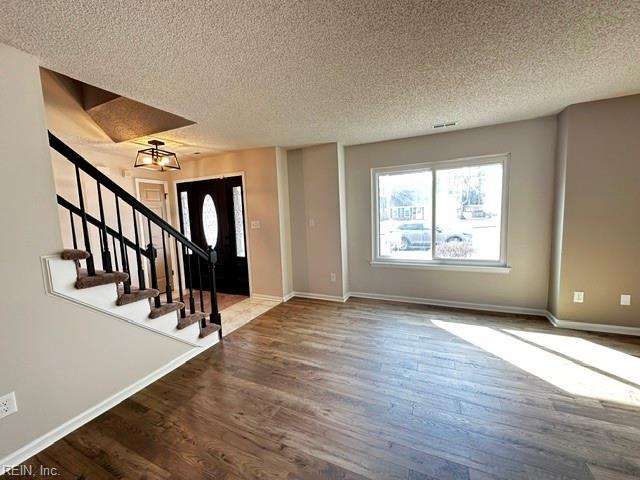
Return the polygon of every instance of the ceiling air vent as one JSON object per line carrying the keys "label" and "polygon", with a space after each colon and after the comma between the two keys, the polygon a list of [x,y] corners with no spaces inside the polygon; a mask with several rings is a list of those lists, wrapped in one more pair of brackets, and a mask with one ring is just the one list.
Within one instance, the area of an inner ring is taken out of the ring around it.
{"label": "ceiling air vent", "polygon": [[457,125],[457,122],[455,121],[451,122],[447,122],[435,124],[433,126],[434,129],[438,129],[443,128],[452,127]]}

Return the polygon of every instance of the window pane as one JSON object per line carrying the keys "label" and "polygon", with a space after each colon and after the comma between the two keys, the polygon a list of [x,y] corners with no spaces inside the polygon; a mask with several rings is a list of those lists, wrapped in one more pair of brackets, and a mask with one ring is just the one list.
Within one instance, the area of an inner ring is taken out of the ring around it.
{"label": "window pane", "polygon": [[204,199],[202,210],[202,220],[204,233],[207,244],[215,249],[218,237],[218,220],[217,213],[214,202],[211,195],[207,194]]}
{"label": "window pane", "polygon": [[501,163],[441,170],[436,171],[436,257],[444,258],[500,261],[502,186],[503,167]]}
{"label": "window pane", "polygon": [[235,186],[232,191],[234,211],[235,237],[236,243],[236,255],[239,257],[246,257],[245,247],[244,226],[242,194],[242,188],[239,186]]}
{"label": "window pane", "polygon": [[379,256],[403,260],[431,260],[431,251],[432,173],[428,171],[415,171],[408,173],[397,173],[381,174],[377,176],[378,188],[379,223],[378,229]]}
{"label": "window pane", "polygon": [[190,219],[189,215],[188,196],[186,191],[182,191],[180,194],[180,200],[182,212],[183,234],[191,241]]}

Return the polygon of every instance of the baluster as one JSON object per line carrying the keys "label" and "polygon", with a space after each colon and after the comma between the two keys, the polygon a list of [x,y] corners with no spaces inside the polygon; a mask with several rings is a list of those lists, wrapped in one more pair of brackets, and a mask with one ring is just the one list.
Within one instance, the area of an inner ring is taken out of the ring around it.
{"label": "baluster", "polygon": [[161,229],[162,242],[165,274],[165,281],[166,299],[167,303],[173,303],[172,292],[172,276],[169,275],[170,267],[168,263],[167,254],[167,250],[165,242],[165,232]]}
{"label": "baluster", "polygon": [[[119,204],[119,200],[117,196],[115,196],[118,232],[120,244],[121,258],[124,273],[130,274],[129,265],[127,255],[126,246],[124,242],[124,238],[122,230],[121,218]],[[128,294],[131,293],[131,282],[130,278],[123,284],[124,292]]]}
{"label": "baluster", "polygon": [[139,239],[138,226],[137,218],[135,209],[132,207],[134,229],[136,261],[137,265],[138,283],[139,289],[143,290],[146,288],[146,284],[144,275],[141,250]]}
{"label": "baluster", "polygon": [[199,284],[198,283],[199,290],[200,310],[201,312],[205,312],[203,297],[203,287],[201,269],[201,260],[199,256],[197,256],[197,265]]}
{"label": "baluster", "polygon": [[117,272],[119,269],[118,258],[117,254],[116,241],[115,236],[112,236],[112,240],[113,252],[115,263],[115,268]]}
{"label": "baluster", "polygon": [[212,246],[209,246],[207,251],[209,255],[208,264],[210,287],[211,307],[210,318],[210,322],[220,326],[218,333],[220,340],[222,337],[221,318],[218,309],[217,296],[215,278],[215,263],[217,259],[216,253]]}
{"label": "baluster", "polygon": [[78,247],[77,242],[75,227],[75,224],[72,210],[69,210],[70,221],[71,229],[72,236],[73,248],[77,250]]}
{"label": "baluster", "polygon": [[[149,218],[147,218],[148,234],[149,243],[148,246],[148,251],[150,267],[151,281],[151,288],[158,290],[158,285],[156,267],[155,258],[156,260],[156,250],[152,243],[152,237],[151,222]],[[154,299],[154,305],[157,309],[161,304],[160,295],[157,295]]]}
{"label": "baluster", "polygon": [[193,280],[191,266],[191,256],[189,253],[189,249],[184,249],[183,245],[183,252],[186,251],[185,258],[185,264],[187,268],[187,275],[189,279],[189,306],[191,314],[195,313],[195,301],[193,295]]}
{"label": "baluster", "polygon": [[[184,304],[183,293],[182,279],[182,275],[180,261],[180,252],[178,246],[178,242],[177,238],[174,238],[174,242],[177,268],[178,276],[179,297],[179,301]],[[180,311],[181,318],[185,318],[185,306]],[[184,254],[184,247],[182,247],[183,251]]]}
{"label": "baluster", "polygon": [[75,168],[77,188],[78,189],[79,205],[81,212],[82,228],[83,232],[84,248],[89,255],[86,261],[88,276],[95,276],[95,266],[93,257],[91,250],[87,219],[80,177],[80,172],[78,167],[76,164]]}
{"label": "baluster", "polygon": [[97,188],[99,205],[99,209],[101,225],[100,231],[101,237],[101,245],[103,246],[102,253],[102,257],[103,269],[107,272],[111,272],[113,271],[109,249],[107,230],[104,213],[103,203],[100,183],[96,181],[97,185]]}

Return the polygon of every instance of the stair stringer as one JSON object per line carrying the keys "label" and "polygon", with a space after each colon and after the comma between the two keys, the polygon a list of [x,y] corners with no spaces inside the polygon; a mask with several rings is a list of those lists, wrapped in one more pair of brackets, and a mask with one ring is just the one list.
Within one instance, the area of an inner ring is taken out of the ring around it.
{"label": "stair stringer", "polygon": [[115,284],[104,285],[83,289],[74,288],[77,277],[75,261],[62,259],[57,255],[42,256],[42,265],[46,292],[51,295],[100,312],[157,333],[180,341],[195,347],[207,348],[218,343],[218,335],[211,335],[202,339],[199,338],[200,329],[197,323],[180,330],[176,329],[177,321],[177,312],[171,312],[155,319],[148,319],[151,308],[148,300],[142,300],[121,306],[116,305],[118,294],[117,288]]}

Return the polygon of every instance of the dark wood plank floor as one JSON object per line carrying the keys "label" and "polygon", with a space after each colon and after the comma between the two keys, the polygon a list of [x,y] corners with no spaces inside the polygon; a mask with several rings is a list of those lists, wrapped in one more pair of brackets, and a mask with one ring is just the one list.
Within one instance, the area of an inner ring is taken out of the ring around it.
{"label": "dark wood plank floor", "polygon": [[[639,340],[625,337],[589,334],[554,329],[542,319],[512,317],[353,299],[344,304],[296,299],[275,308],[230,335],[219,345],[153,384],[30,460],[28,464],[56,467],[63,478],[282,479],[538,480],[553,479],[623,480],[640,478],[640,409],[632,405],[572,393],[522,369],[449,331],[437,322],[490,328],[483,333],[502,335],[560,358],[633,389],[634,382],[611,373],[595,361],[537,345],[504,330],[538,332],[579,339],[633,355],[640,353]],[[629,369],[638,358],[630,356]]]}

